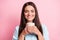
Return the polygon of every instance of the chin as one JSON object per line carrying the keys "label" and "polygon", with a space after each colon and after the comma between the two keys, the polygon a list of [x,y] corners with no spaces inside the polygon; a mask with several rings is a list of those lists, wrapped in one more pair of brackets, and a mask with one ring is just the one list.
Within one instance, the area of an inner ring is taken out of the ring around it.
{"label": "chin", "polygon": [[30,19],[28,19],[28,21],[33,21]]}

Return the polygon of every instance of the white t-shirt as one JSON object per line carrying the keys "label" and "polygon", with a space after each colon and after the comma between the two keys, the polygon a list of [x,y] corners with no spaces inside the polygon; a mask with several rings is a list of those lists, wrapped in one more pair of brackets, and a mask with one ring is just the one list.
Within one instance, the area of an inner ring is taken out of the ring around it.
{"label": "white t-shirt", "polygon": [[[45,25],[42,25],[43,32],[44,40],[49,40],[49,36],[48,31]],[[16,26],[14,34],[12,40],[18,40],[18,34],[19,26]],[[37,40],[36,36],[32,35],[28,35],[27,37],[26,35],[26,40]]]}

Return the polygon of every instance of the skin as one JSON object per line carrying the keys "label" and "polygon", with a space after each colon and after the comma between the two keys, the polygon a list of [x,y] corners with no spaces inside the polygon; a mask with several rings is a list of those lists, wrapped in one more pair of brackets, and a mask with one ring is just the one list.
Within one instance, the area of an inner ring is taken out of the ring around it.
{"label": "skin", "polygon": [[26,19],[27,19],[28,22],[32,22],[35,17],[35,9],[30,5],[26,7],[25,10],[24,14]]}
{"label": "skin", "polygon": [[[29,27],[26,25],[25,29],[24,29],[18,39],[20,40],[24,40],[24,37],[25,35],[33,32],[34,33],[37,35],[39,40],[44,40],[44,39],[41,33],[36,26],[33,27]],[[30,5],[29,5],[25,7],[24,15],[28,22],[32,22],[35,17],[35,11],[34,7],[33,7]]]}

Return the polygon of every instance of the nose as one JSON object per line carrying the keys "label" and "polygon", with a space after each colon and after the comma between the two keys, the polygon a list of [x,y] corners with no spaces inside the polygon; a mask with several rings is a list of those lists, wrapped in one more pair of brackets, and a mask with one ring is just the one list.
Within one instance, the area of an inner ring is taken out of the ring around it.
{"label": "nose", "polygon": [[28,14],[29,16],[33,14],[31,13],[30,11]]}

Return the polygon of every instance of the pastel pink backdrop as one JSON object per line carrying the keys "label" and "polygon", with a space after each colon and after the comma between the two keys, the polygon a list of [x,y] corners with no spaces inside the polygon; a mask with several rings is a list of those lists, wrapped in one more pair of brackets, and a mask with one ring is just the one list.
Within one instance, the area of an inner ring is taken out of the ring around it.
{"label": "pastel pink backdrop", "polygon": [[32,1],[36,4],[39,14],[39,16],[41,23],[46,25],[48,29],[49,35],[50,40],[60,40],[60,30],[59,32],[60,28],[60,0],[0,0],[0,40],[12,40],[13,33],[16,26],[19,25],[20,21],[20,16],[22,7],[24,3],[28,1]]}

